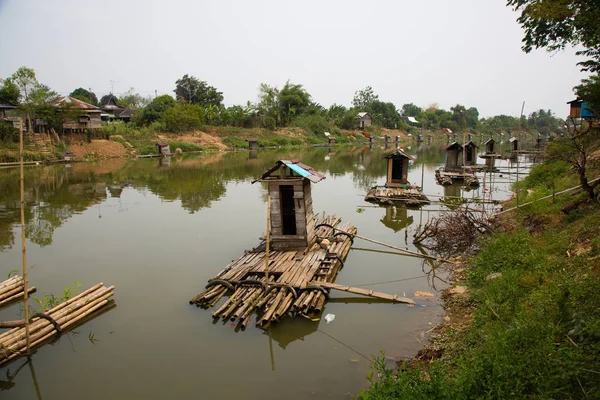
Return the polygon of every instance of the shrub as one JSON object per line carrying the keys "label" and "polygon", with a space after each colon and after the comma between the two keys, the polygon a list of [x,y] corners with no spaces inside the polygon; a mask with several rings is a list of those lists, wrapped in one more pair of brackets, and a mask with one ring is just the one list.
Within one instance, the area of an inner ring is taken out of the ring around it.
{"label": "shrub", "polygon": [[323,135],[323,133],[330,130],[330,126],[328,122],[324,117],[317,115],[304,115],[297,118],[295,122],[297,126],[305,130],[309,133],[316,135]]}
{"label": "shrub", "polygon": [[204,124],[204,112],[202,108],[196,105],[179,103],[176,105],[166,110],[163,116],[163,120],[165,124],[166,131],[177,133],[197,129]]}
{"label": "shrub", "polygon": [[274,118],[269,116],[268,116],[264,118],[263,123],[263,127],[269,130],[275,130],[276,126],[276,122]]}

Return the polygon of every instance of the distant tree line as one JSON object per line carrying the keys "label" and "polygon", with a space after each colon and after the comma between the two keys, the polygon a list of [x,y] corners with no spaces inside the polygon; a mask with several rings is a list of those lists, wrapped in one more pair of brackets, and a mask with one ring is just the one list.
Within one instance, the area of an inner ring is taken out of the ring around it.
{"label": "distant tree line", "polygon": [[[419,128],[435,131],[444,128],[454,131],[489,132],[524,130],[535,130],[544,134],[558,130],[564,124],[549,111],[540,110],[520,119],[515,117],[502,115],[480,120],[478,108],[458,104],[448,110],[444,110],[433,104],[424,109],[412,103],[404,104],[399,110],[393,102],[383,102],[370,86],[355,92],[350,107],[333,103],[328,109],[314,101],[311,95],[302,85],[288,81],[281,87],[273,86],[263,83],[258,87],[258,101],[226,107],[223,103],[223,92],[193,76],[186,74],[175,82],[174,96],[163,95],[152,98],[141,96],[132,88],[118,97],[112,93],[99,98],[90,89],[78,88],[71,92],[70,96],[95,106],[103,107],[112,97],[122,108],[132,108],[134,112],[131,122],[133,126],[150,127],[155,131],[182,132],[199,129],[207,125],[250,128],[259,127],[272,130],[289,127],[299,127],[318,136],[326,132],[338,135],[341,130],[358,129],[358,112],[368,112],[372,119],[373,129],[378,127],[413,131]],[[25,116],[29,124],[35,117],[53,120],[59,133],[59,120],[51,115],[53,111],[46,103],[59,95],[47,86],[38,82],[33,70],[23,67],[14,74],[0,82],[0,96],[20,106],[18,111]]]}

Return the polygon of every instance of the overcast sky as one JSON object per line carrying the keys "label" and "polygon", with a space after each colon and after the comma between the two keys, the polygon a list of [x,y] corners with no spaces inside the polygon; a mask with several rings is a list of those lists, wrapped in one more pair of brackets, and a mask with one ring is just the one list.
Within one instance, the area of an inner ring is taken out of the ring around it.
{"label": "overcast sky", "polygon": [[132,87],[142,95],[173,93],[176,80],[185,74],[193,75],[222,91],[227,105],[256,101],[259,83],[281,86],[288,80],[304,85],[315,101],[327,107],[333,103],[350,105],[355,91],[371,85],[382,101],[392,101],[398,108],[409,102],[425,107],[433,103],[447,109],[456,104],[478,107],[481,117],[503,114],[519,116],[523,100],[526,114],[541,108],[551,109],[562,118],[567,112],[566,102],[574,98],[572,88],[585,76],[576,65],[579,60],[572,49],[554,54],[540,50],[527,55],[520,50],[523,32],[516,20],[518,15],[505,6],[505,0],[384,0],[364,1],[344,0],[298,1],[274,0],[263,1],[147,0],[0,0],[0,78],[6,78],[22,66],[34,68],[39,81],[66,95],[77,87],[91,88],[99,97],[111,90],[111,80],[117,95]]}

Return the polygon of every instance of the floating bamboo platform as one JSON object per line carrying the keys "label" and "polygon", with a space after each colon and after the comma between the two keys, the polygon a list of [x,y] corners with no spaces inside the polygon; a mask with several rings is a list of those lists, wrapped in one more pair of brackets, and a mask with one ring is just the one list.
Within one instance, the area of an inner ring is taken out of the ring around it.
{"label": "floating bamboo platform", "polygon": [[[24,291],[23,278],[18,275],[13,275],[12,277],[0,283],[0,308],[2,308],[19,301],[22,301],[24,296]],[[37,289],[34,287],[29,287],[28,290],[28,294],[34,293]]]}
{"label": "floating bamboo platform", "polygon": [[464,182],[464,185],[474,187],[479,187],[479,180],[473,172],[464,171],[447,171],[442,168],[435,171],[435,176],[437,183],[444,186],[450,185],[455,181],[459,181]]}
{"label": "floating bamboo platform", "polygon": [[398,187],[376,186],[370,189],[365,197],[365,201],[386,204],[397,202],[404,203],[408,206],[418,206],[426,204],[430,204],[430,200],[423,193],[419,186],[408,184],[404,188]]}
{"label": "floating bamboo platform", "polygon": [[[209,281],[205,291],[193,298],[190,303],[206,309],[214,306],[225,296],[230,297],[211,315],[224,320],[238,321],[240,328],[245,328],[255,312],[257,313],[257,326],[264,327],[280,320],[289,313],[298,313],[313,317],[318,316],[324,308],[332,284],[343,267],[345,259],[353,242],[357,229],[349,223],[340,224],[341,219],[329,216],[318,222],[315,228],[317,241],[309,245],[307,249],[298,251],[269,251],[269,268],[267,281],[265,253],[262,244],[257,250],[249,252],[233,262],[215,278]],[[412,303],[412,300],[391,296],[390,301]],[[375,292],[369,295],[376,297],[380,294]],[[366,295],[370,293],[359,293]]]}
{"label": "floating bamboo platform", "polygon": [[[30,320],[29,329],[30,346],[32,350],[59,336],[66,331],[115,307],[114,302],[109,298],[113,296],[114,286],[105,287],[101,282],[91,288],[47,311],[42,314],[34,314]],[[23,322],[23,326],[17,327],[0,334],[0,367],[18,358],[26,355],[27,342],[26,337],[26,329]]]}

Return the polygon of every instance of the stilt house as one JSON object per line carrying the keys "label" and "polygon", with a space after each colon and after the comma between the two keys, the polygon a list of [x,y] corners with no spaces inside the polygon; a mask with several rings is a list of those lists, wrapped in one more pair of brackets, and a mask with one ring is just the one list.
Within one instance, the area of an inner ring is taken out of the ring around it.
{"label": "stilt house", "polygon": [[586,104],[582,99],[577,99],[566,103],[570,105],[570,109],[569,118],[593,118],[594,116],[593,112],[589,106],[589,104]]}
{"label": "stilt house", "polygon": [[63,129],[74,131],[88,129],[94,129],[101,128],[101,110],[97,107],[72,97],[68,96],[62,96],[48,103],[48,104],[55,107],[58,112],[66,112],[71,111],[74,115],[66,117],[63,123]]}
{"label": "stilt house", "polygon": [[269,195],[271,199],[270,210],[270,245],[273,250],[282,250],[305,249],[315,241],[315,222],[312,205],[311,184],[319,182],[326,178],[310,167],[297,161],[281,160],[276,162],[274,166],[253,182],[267,182]]}
{"label": "stilt house", "polygon": [[5,116],[5,112],[8,111],[12,110],[18,107],[18,106],[5,99],[1,97],[0,98],[0,117],[4,117]]}
{"label": "stilt house", "polygon": [[388,187],[401,187],[407,185],[408,165],[410,160],[414,161],[416,159],[405,153],[401,148],[392,153],[384,157],[384,158],[388,160],[387,171],[387,180],[385,186]]}

